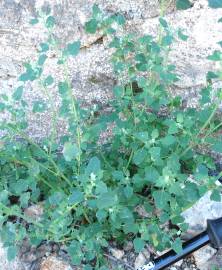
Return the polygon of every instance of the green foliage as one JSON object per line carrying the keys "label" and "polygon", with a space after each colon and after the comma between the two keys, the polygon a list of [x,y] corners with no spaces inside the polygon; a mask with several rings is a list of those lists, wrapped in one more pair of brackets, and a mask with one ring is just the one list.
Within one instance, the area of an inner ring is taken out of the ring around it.
{"label": "green foliage", "polygon": [[208,0],[209,4],[210,7],[213,8],[222,8],[222,4],[221,0]]}
{"label": "green foliage", "polygon": [[[31,24],[41,22],[46,26],[49,36],[46,42],[40,43],[38,61],[24,64],[25,72],[18,77],[20,85],[11,96],[4,95],[0,96],[0,111],[8,113],[10,121],[0,121],[1,130],[5,133],[0,142],[0,236],[8,250],[8,258],[13,259],[23,239],[28,239],[32,245],[38,245],[43,241],[51,241],[65,245],[74,265],[84,264],[84,269],[109,269],[103,254],[104,249],[108,247],[110,241],[114,241],[121,245],[130,240],[134,245],[135,252],[139,252],[148,244],[161,251],[171,246],[176,252],[180,252],[182,247],[180,236],[188,228],[181,213],[201,198],[207,191],[212,190],[211,200],[220,201],[220,189],[215,183],[218,177],[208,176],[208,169],[215,169],[214,161],[210,156],[199,151],[199,147],[205,147],[218,153],[222,152],[220,132],[222,125],[217,116],[217,109],[221,101],[220,90],[212,103],[212,80],[221,78],[221,71],[209,71],[207,75],[207,85],[201,92],[198,108],[183,108],[181,97],[171,97],[168,90],[178,79],[175,66],[167,62],[172,45],[178,38],[185,41],[189,38],[181,31],[173,29],[163,17],[159,19],[161,31],[158,37],[147,35],[141,37],[134,34],[119,34],[117,27],[124,29],[125,18],[120,14],[110,15],[105,14],[94,4],[92,18],[87,22],[85,28],[88,33],[94,33],[98,30],[109,38],[112,51],[111,61],[118,83],[113,89],[114,97],[110,102],[111,109],[109,113],[100,113],[97,107],[84,107],[74,95],[73,87],[67,73],[67,61],[69,57],[76,57],[80,50],[81,45],[80,41],[74,41],[63,47],[52,33],[55,21],[48,11],[39,15]],[[42,113],[50,113],[52,120],[48,129],[48,136],[37,142],[30,137],[27,120],[30,109],[23,96],[23,92],[28,91],[27,82],[30,86],[35,80],[40,90],[46,96],[33,102],[32,110],[40,120]],[[56,75],[43,73],[50,50],[58,52],[58,65],[64,72],[64,78],[59,81]],[[33,204],[40,204],[43,208],[43,213],[39,220],[28,217],[23,210]],[[59,137],[56,127],[57,121],[62,119],[66,123],[67,131],[65,136]],[[114,127],[107,143],[101,143],[100,137],[110,124]],[[59,108],[56,108],[50,85],[56,89],[61,101]],[[221,62],[221,51],[216,51],[207,59]],[[182,9],[190,7],[189,1],[177,1],[178,7]],[[172,229],[167,226],[169,221],[178,227]]]}
{"label": "green foliage", "polygon": [[176,5],[177,9],[181,10],[185,10],[190,8],[192,5],[190,1],[188,0],[177,0],[176,3]]}

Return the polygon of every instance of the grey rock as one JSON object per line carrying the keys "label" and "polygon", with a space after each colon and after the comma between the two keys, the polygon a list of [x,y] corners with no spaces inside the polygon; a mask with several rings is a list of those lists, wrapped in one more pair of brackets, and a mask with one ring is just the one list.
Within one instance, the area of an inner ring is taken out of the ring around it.
{"label": "grey rock", "polygon": [[189,224],[189,229],[193,231],[193,234],[196,234],[202,231],[206,228],[206,220],[209,219],[213,219],[217,218],[222,217],[222,203],[213,201],[210,198],[210,192],[208,192],[192,207],[184,212],[183,217],[185,218],[185,222]]}
{"label": "grey rock", "polygon": [[193,253],[193,254],[195,261],[196,265],[199,269],[203,270],[207,269],[206,267],[209,262],[213,257],[216,253],[217,251],[213,248],[209,246],[205,247],[204,247]]}

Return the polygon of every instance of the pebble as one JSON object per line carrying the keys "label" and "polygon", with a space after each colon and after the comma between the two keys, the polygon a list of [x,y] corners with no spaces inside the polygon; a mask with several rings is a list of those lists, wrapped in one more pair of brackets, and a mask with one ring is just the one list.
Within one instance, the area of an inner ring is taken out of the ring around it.
{"label": "pebble", "polygon": [[49,257],[43,260],[40,267],[40,270],[73,270],[73,268],[67,263],[54,256],[49,256]]}
{"label": "pebble", "polygon": [[150,258],[150,255],[148,251],[144,249],[144,251],[140,252],[138,256],[136,258],[134,264],[134,268],[137,269],[147,263],[147,262]]}
{"label": "pebble", "polygon": [[43,214],[43,206],[40,204],[35,204],[37,205],[33,205],[29,207],[24,210],[24,214],[29,217],[37,221],[39,221],[41,218]]}
{"label": "pebble", "polygon": [[113,256],[117,259],[122,259],[122,258],[124,255],[124,251],[119,249],[113,248],[111,248],[110,251]]}
{"label": "pebble", "polygon": [[205,246],[207,247],[204,247],[200,249],[193,253],[193,254],[195,261],[197,267],[201,269],[207,262],[208,261],[215,255],[217,251],[213,248],[209,246]]}

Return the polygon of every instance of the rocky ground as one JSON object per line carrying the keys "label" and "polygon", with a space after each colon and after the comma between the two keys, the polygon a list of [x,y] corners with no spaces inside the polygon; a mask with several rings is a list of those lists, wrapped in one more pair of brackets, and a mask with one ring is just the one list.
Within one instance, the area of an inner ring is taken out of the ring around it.
{"label": "rocky ground", "polygon": [[[71,0],[52,0],[48,1],[38,0],[29,1],[25,0],[0,0],[0,92],[11,92],[18,84],[17,77],[23,71],[22,62],[36,58],[37,52],[37,45],[46,36],[41,26],[31,27],[28,22],[42,4],[51,2],[52,9],[57,21],[56,34],[64,43],[79,39],[83,40],[80,55],[69,63],[70,73],[75,95],[84,99],[88,102],[103,103],[108,103],[116,80],[109,62],[110,52],[107,48],[107,43],[105,38],[99,34],[89,36],[84,33],[83,26],[90,15],[92,5],[96,3],[109,12],[119,11],[127,17],[127,31],[134,32],[156,34],[159,13],[158,0]],[[218,48],[217,42],[221,40],[222,32],[221,24],[216,23],[222,14],[221,10],[212,10],[208,8],[207,0],[194,0],[192,9],[184,11],[174,11],[174,1],[169,1],[169,5],[167,19],[174,29],[181,27],[189,37],[188,42],[177,42],[174,46],[169,60],[177,65],[178,72],[182,79],[172,87],[172,92],[183,96],[191,106],[198,97],[198,92],[205,83],[205,76],[207,71],[216,68],[206,58],[213,50]],[[71,266],[64,250],[56,245],[42,245],[37,250],[24,245],[19,258],[14,262],[8,264],[4,249],[0,246],[0,269],[11,270],[72,270],[77,269]],[[205,229],[207,218],[216,218],[222,216],[222,204],[209,201],[209,193],[199,201],[199,203],[184,213],[184,217],[190,225],[189,236],[193,236]],[[114,245],[105,253],[112,267],[116,269],[121,266],[127,269],[135,269],[148,261],[153,251],[148,249],[138,254],[133,253],[131,242],[122,249]],[[208,246],[196,252],[192,256],[173,266],[171,270],[187,269],[211,270],[214,265],[222,267],[222,257],[221,253]],[[50,120],[50,115],[45,115],[39,120],[30,114],[30,134],[34,137],[45,136]],[[58,80],[62,78],[62,72],[55,66],[56,58],[54,53],[47,60],[46,74],[55,74]],[[38,90],[37,85],[29,85],[29,90],[26,94],[29,105],[39,96],[45,98]],[[58,133],[62,132],[64,126],[58,126]],[[55,105],[58,105],[58,100],[55,95]],[[53,94],[55,85],[51,89]]]}

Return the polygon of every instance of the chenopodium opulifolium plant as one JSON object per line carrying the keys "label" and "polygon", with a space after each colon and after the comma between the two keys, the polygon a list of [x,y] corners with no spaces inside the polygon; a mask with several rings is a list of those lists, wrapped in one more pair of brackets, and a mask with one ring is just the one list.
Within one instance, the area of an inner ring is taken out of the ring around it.
{"label": "chenopodium opulifolium plant", "polygon": [[[188,228],[181,213],[195,203],[209,190],[213,190],[211,198],[220,202],[220,187],[215,184],[217,177],[209,176],[208,169],[215,169],[214,161],[209,155],[202,152],[201,146],[222,153],[221,137],[219,130],[222,125],[217,116],[217,110],[221,100],[220,90],[212,104],[211,99],[212,80],[217,76],[221,79],[221,71],[217,73],[209,73],[206,87],[201,92],[200,105],[197,109],[191,108],[183,109],[181,97],[172,97],[168,90],[178,78],[175,72],[176,67],[167,61],[173,43],[178,39],[188,40],[181,30],[173,32],[164,18],[160,18],[160,29],[158,37],[147,35],[140,37],[130,34],[123,35],[117,28],[124,28],[125,20],[121,15],[106,16],[98,7],[94,5],[92,19],[85,24],[86,31],[94,34],[98,30],[110,40],[110,48],[113,52],[111,60],[118,82],[113,92],[113,99],[110,103],[112,109],[110,113],[97,111],[97,108],[85,108],[73,94],[73,86],[68,75],[68,57],[76,57],[82,45],[78,40],[63,47],[54,35],[55,20],[50,11],[40,12],[38,17],[32,20],[31,24],[42,23],[47,27],[48,39],[39,45],[39,56],[36,62],[24,64],[25,71],[19,78],[20,85],[12,95],[1,95],[0,109],[5,120],[1,121],[1,129],[3,133],[0,146],[0,210],[1,238],[8,251],[8,258],[13,259],[24,239],[28,239],[32,245],[39,245],[43,241],[60,243],[65,245],[74,265],[84,264],[84,269],[108,269],[104,254],[110,240],[122,245],[128,241],[133,241],[135,252],[139,252],[148,244],[159,250],[171,247],[178,253],[182,247],[180,237]],[[29,134],[27,117],[31,108],[22,94],[27,90],[26,84],[37,80],[40,89],[47,97],[48,101],[38,100],[32,104],[32,113],[39,115],[46,112],[51,114],[52,122],[48,136],[36,142]],[[58,58],[57,64],[64,72],[64,78],[57,82],[56,74],[45,74],[44,67],[50,51],[55,51]],[[67,135],[58,138],[56,123],[61,117],[68,125]],[[44,211],[40,216],[35,218],[27,214],[26,208],[32,205],[40,205]],[[61,98],[60,108],[55,108],[53,95],[50,89],[53,84]],[[111,137],[101,144],[100,135],[113,125]],[[209,58],[221,62],[221,53],[216,52]]]}

